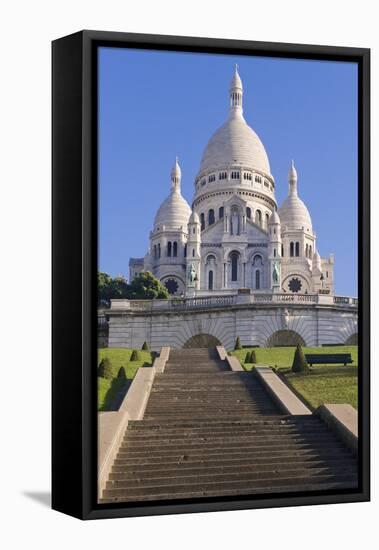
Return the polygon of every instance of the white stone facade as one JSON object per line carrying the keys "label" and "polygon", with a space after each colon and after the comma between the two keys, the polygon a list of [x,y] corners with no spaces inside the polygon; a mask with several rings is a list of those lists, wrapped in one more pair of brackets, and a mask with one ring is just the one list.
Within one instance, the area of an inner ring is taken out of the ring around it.
{"label": "white stone facade", "polygon": [[172,295],[191,297],[237,293],[239,289],[249,289],[261,293],[315,294],[334,295],[334,257],[320,258],[316,244],[316,237],[308,210],[298,195],[297,174],[293,162],[289,172],[289,195],[279,209],[275,197],[275,181],[270,169],[269,159],[261,140],[245,121],[242,108],[243,94],[242,83],[236,68],[230,87],[230,110],[228,120],[213,135],[206,146],[194,184],[195,192],[191,208],[181,194],[181,171],[177,159],[171,174],[171,193],[158,210],[150,236],[150,246],[145,258],[130,259],[130,280],[140,271],[150,271],[165,284]]}
{"label": "white stone facade", "polygon": [[357,324],[357,303],[356,299],[320,295],[314,296],[276,294],[268,295],[247,292],[232,296],[195,298],[191,299],[142,301],[113,300],[111,309],[106,312],[109,322],[109,347],[121,348],[123,347],[140,348],[145,340],[153,350],[158,350],[163,346],[169,346],[175,349],[190,346],[190,342],[195,339],[193,347],[199,347],[195,340],[200,336],[206,337],[201,346],[208,340],[210,347],[220,343],[227,349],[232,349],[238,335],[243,346],[257,346],[294,345],[298,343],[309,346],[352,343],[356,343],[358,329]]}

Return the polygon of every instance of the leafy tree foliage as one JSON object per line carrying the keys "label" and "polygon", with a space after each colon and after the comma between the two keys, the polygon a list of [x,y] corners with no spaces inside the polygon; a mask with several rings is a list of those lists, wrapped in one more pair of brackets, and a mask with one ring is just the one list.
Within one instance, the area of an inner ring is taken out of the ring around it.
{"label": "leafy tree foliage", "polygon": [[250,353],[250,360],[249,362],[253,364],[256,364],[257,363],[256,354],[255,350],[252,350]]}
{"label": "leafy tree foliage", "polygon": [[240,343],[240,339],[239,335],[236,339],[235,345],[234,349],[237,350],[241,350],[242,348],[241,341]]}
{"label": "leafy tree foliage", "polygon": [[117,378],[122,379],[126,379],[126,372],[124,367],[122,365],[119,369],[117,376]]}
{"label": "leafy tree foliage", "polygon": [[137,361],[141,360],[141,358],[140,354],[137,350],[133,350],[131,356],[130,361]]}
{"label": "leafy tree foliage", "polygon": [[132,299],[166,299],[169,297],[169,293],[165,286],[149,272],[142,272],[135,277],[128,287],[127,294],[127,298]]}
{"label": "leafy tree foliage", "polygon": [[302,347],[300,344],[298,344],[295,353],[292,366],[292,372],[307,372],[309,369]]}
{"label": "leafy tree foliage", "polygon": [[98,377],[101,377],[107,379],[112,379],[113,377],[113,373],[112,366],[111,362],[109,358],[103,358],[100,363],[98,367]]}
{"label": "leafy tree foliage", "polygon": [[113,278],[108,274],[103,272],[98,272],[98,304],[101,306],[109,307],[111,299],[167,299],[169,295],[168,291],[164,285],[149,272],[141,272],[129,285],[124,277],[120,276]]}
{"label": "leafy tree foliage", "polygon": [[146,341],[143,343],[143,344],[141,349],[145,351],[149,351],[149,347]]}
{"label": "leafy tree foliage", "polygon": [[98,272],[98,301],[99,305],[105,306],[109,306],[111,299],[123,298],[127,298],[127,292],[128,286],[126,280],[121,276],[113,278],[106,273]]}

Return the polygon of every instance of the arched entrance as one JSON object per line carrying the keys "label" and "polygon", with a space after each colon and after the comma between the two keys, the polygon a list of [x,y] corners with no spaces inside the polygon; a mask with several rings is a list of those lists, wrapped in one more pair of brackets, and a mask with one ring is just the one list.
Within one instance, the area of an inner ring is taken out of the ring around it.
{"label": "arched entrance", "polygon": [[187,340],[183,346],[183,348],[213,348],[222,345],[220,341],[215,337],[208,334],[202,333],[194,336]]}
{"label": "arched entrance", "polygon": [[345,341],[345,345],[358,345],[358,333],[353,333],[353,334],[349,336],[349,338]]}
{"label": "arched entrance", "polygon": [[303,338],[299,334],[294,331],[290,330],[280,330],[273,333],[268,339],[266,343],[266,347],[277,347],[296,346],[299,344],[305,346],[306,344]]}

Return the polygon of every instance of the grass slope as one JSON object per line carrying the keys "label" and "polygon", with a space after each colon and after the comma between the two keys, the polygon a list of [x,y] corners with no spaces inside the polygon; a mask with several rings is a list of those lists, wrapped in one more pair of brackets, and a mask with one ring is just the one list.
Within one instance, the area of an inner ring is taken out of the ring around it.
{"label": "grass slope", "polygon": [[254,348],[232,351],[231,353],[239,359],[243,367],[248,371],[255,367],[251,364],[245,364],[244,360],[247,352],[255,348],[257,364],[266,365],[278,368],[297,392],[304,398],[311,408],[315,408],[324,403],[348,403],[357,409],[358,403],[358,346],[332,346],[330,347],[303,347],[304,353],[322,354],[327,353],[351,353],[353,364],[349,366],[337,365],[321,365],[313,366],[309,374],[293,373],[289,370],[292,366],[295,349],[294,347]]}
{"label": "grass slope", "polygon": [[141,358],[139,361],[129,361],[133,350],[129,348],[100,348],[98,351],[98,365],[102,359],[106,357],[110,359],[112,365],[113,379],[106,379],[98,377],[98,410],[109,410],[113,400],[116,396],[123,388],[125,381],[117,379],[117,375],[120,367],[123,366],[126,372],[126,376],[129,381],[133,379],[138,369],[145,364],[151,365],[153,361],[151,352],[138,350]]}

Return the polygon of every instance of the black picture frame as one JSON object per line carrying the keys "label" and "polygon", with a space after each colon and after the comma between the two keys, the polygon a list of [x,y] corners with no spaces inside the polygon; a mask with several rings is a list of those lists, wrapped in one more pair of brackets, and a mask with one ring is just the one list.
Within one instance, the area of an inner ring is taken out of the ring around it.
{"label": "black picture frame", "polygon": [[[54,41],[52,45],[52,73],[53,117],[52,129],[53,231],[53,284],[52,427],[52,508],[81,519],[89,519],[227,510],[368,501],[370,497],[370,205],[370,49],[171,36],[150,35],[86,30]],[[189,502],[177,501],[142,504],[123,504],[105,505],[97,504],[97,436],[96,363],[97,319],[96,311],[97,279],[97,47],[107,46],[161,50],[267,56],[283,58],[353,61],[358,64],[359,151],[358,250],[359,345],[359,419],[359,489],[335,493],[324,493],[207,499]]]}

